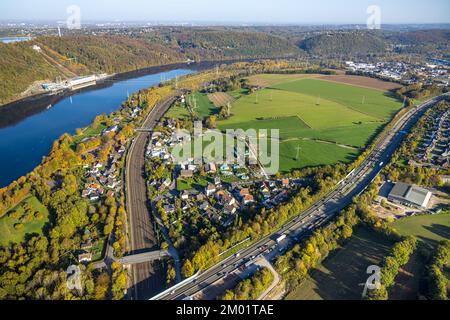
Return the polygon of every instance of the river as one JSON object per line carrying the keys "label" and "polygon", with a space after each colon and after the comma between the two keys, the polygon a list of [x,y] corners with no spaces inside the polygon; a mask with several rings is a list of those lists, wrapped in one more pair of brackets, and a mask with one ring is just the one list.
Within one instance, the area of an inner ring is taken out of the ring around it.
{"label": "river", "polygon": [[[110,113],[118,109],[127,96],[142,89],[158,84],[163,80],[168,80],[195,72],[196,66],[186,66],[172,70],[143,75],[138,73],[132,78],[128,75],[123,79],[102,85],[93,89],[85,90],[63,98],[51,97],[44,97],[40,101],[31,99],[18,105],[0,110],[0,187],[6,186],[13,181],[30,172],[41,163],[42,157],[48,154],[54,141],[65,133],[73,134],[76,128],[81,128],[90,124],[97,115]],[[48,108],[53,99],[57,101]]]}

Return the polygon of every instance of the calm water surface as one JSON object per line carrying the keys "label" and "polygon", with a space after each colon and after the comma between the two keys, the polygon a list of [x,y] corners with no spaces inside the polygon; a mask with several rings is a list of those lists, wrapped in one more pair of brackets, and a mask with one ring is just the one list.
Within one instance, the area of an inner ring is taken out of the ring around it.
{"label": "calm water surface", "polygon": [[156,84],[162,81],[195,72],[184,68],[170,71],[143,76],[114,83],[108,87],[84,92],[65,98],[54,105],[49,109],[29,117],[14,125],[0,129],[0,187],[4,187],[13,181],[33,170],[41,161],[43,156],[47,155],[54,141],[64,133],[74,134],[76,128],[84,127],[90,124],[96,116],[104,113],[108,114],[118,109],[129,94]]}

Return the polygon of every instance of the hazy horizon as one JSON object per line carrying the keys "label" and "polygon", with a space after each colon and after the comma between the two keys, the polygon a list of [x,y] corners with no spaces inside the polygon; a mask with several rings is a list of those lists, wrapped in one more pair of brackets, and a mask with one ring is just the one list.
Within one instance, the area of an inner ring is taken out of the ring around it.
{"label": "hazy horizon", "polygon": [[178,0],[154,1],[128,0],[125,5],[123,1],[115,0],[106,1],[102,0],[95,1],[81,0],[63,0],[59,1],[41,0],[37,7],[35,1],[27,0],[3,0],[0,4],[0,21],[46,21],[50,22],[64,20],[68,17],[67,8],[72,5],[80,7],[82,23],[95,22],[139,22],[170,23],[227,24],[293,25],[324,24],[365,24],[368,17],[367,8],[372,5],[378,5],[381,11],[381,24],[443,24],[450,23],[450,1],[446,0],[413,1],[401,0],[395,1],[381,0],[377,1],[369,0],[344,0],[340,1],[320,0],[313,2],[308,1],[288,0],[269,1],[265,0],[252,0],[242,1],[232,0],[216,3],[206,0],[198,0],[186,1]]}

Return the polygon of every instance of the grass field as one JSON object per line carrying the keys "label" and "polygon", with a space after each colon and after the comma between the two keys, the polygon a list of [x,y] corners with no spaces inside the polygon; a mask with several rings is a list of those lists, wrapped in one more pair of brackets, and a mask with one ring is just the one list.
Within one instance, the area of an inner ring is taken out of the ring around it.
{"label": "grass field", "polygon": [[391,97],[389,93],[385,93],[380,91],[344,84],[334,83],[325,81],[310,79],[303,79],[301,80],[278,84],[273,88],[289,91],[305,94],[330,100],[362,113],[370,115],[380,119],[390,119],[400,107],[400,103]]}
{"label": "grass field", "polygon": [[230,104],[235,101],[235,98],[232,96],[224,92],[216,92],[214,93],[208,94],[208,99],[218,108],[225,106],[227,106],[228,103],[231,103]]}
{"label": "grass field", "polygon": [[[232,117],[218,122],[219,129],[279,129],[283,158],[281,162],[282,171],[286,172],[298,168],[352,161],[360,151],[354,148],[364,148],[400,108],[402,104],[381,90],[352,86],[352,85],[320,80],[311,75],[261,75],[257,78],[253,77],[251,81],[266,81],[268,87],[248,95],[243,95],[231,105]],[[303,153],[300,157],[300,161],[295,161],[298,143],[304,144]]]}
{"label": "grass field", "polygon": [[[299,168],[318,165],[316,164],[329,165],[341,162],[350,162],[354,161],[358,154],[358,150],[353,150],[349,148],[344,148],[337,145],[328,143],[311,140],[292,140],[288,141],[280,142],[280,171],[285,172]],[[299,148],[299,156],[297,159],[297,148]]]}
{"label": "grass field", "polygon": [[426,245],[431,246],[435,246],[438,242],[446,239],[450,239],[450,213],[441,213],[443,214],[413,216],[397,220],[392,225],[393,228],[403,235],[413,235],[415,236]]}
{"label": "grass field", "polygon": [[342,248],[338,249],[327,258],[318,268],[311,271],[310,278],[302,282],[298,288],[286,296],[286,300],[330,300],[361,299],[363,288],[360,284],[366,282],[368,275],[366,272],[368,265],[378,265],[386,254],[387,255],[392,244],[382,235],[366,228],[362,227],[358,227],[351,238]]}
{"label": "grass field", "polygon": [[196,109],[193,111],[202,118],[204,118],[214,114],[218,113],[218,110],[214,104],[208,99],[208,95],[207,94],[199,93],[190,94],[187,98],[188,103],[192,106],[194,106],[194,98],[196,102]]}
{"label": "grass field", "polygon": [[[47,208],[41,204],[37,198],[33,196],[30,196],[26,198],[16,206],[7,212],[0,220],[0,245],[6,245],[10,243],[18,243],[22,242],[27,234],[42,234],[42,230],[44,226],[48,221],[49,215]],[[20,221],[11,215],[12,212],[16,212],[18,216],[24,216],[27,210],[31,213],[30,218],[26,221]],[[38,218],[33,215],[37,212],[41,212],[42,217]],[[23,227],[16,230],[15,225],[21,223]]]}
{"label": "grass field", "polygon": [[174,105],[176,106],[171,107],[167,113],[165,115],[166,118],[172,118],[176,119],[183,118],[189,118],[190,114],[187,108],[183,106],[178,105]]}
{"label": "grass field", "polygon": [[[441,241],[446,239],[450,239],[450,213],[444,213],[436,215],[425,215],[408,217],[395,221],[391,226],[402,235],[413,235],[419,239],[419,245],[426,251],[432,252],[437,244]],[[407,265],[404,266],[395,280],[395,284],[390,292],[390,299],[400,300],[416,299],[420,289],[420,280],[426,266],[426,262],[421,255],[416,252],[411,258]]]}
{"label": "grass field", "polygon": [[106,125],[102,124],[101,124],[95,129],[90,126],[85,129],[82,134],[78,135],[75,135],[73,139],[74,140],[74,144],[78,143],[84,139],[99,135],[105,128],[106,130]]}

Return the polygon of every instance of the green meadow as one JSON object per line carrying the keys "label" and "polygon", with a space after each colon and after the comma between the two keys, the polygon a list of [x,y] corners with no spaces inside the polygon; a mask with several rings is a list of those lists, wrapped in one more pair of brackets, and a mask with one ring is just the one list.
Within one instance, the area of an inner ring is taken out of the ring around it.
{"label": "green meadow", "polygon": [[49,220],[49,213],[46,207],[34,196],[29,196],[13,208],[8,211],[0,220],[0,245],[7,245],[10,243],[19,243],[23,241],[28,234],[37,234],[41,235],[43,227]]}
{"label": "green meadow", "polygon": [[330,100],[340,104],[348,108],[367,115],[373,116],[379,119],[389,120],[396,112],[401,105],[397,100],[393,99],[390,93],[371,89],[336,83],[312,79],[303,79],[299,80],[278,84],[272,88],[299,93]]}
{"label": "green meadow", "polygon": [[450,238],[450,212],[444,212],[444,213],[432,215],[427,214],[408,217],[395,221],[391,226],[402,235],[409,236],[407,235],[412,235],[418,238],[423,243],[432,247],[436,245],[439,242]]}
{"label": "green meadow", "polygon": [[392,98],[389,93],[371,89],[307,78],[296,80],[289,77],[283,82],[282,77],[277,77],[277,83],[271,86],[248,95],[243,95],[233,103],[230,118],[217,122],[220,130],[231,129],[280,129],[280,170],[285,173],[295,169],[312,166],[351,162],[402,106],[401,102]]}
{"label": "green meadow", "polygon": [[217,109],[214,105],[208,98],[207,94],[199,93],[196,93],[192,94],[187,97],[188,101],[192,107],[194,104],[194,98],[196,102],[196,108],[194,111],[199,117],[204,118],[214,114],[217,113]]}

